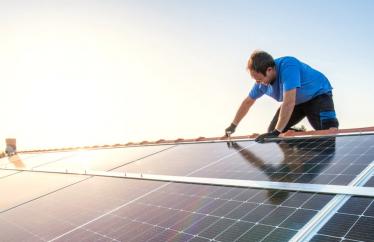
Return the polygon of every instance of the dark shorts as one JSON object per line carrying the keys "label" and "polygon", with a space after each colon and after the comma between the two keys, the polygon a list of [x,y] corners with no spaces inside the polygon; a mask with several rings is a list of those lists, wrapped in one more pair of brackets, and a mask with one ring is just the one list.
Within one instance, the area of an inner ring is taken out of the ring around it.
{"label": "dark shorts", "polygon": [[[339,123],[336,117],[332,96],[331,92],[327,94],[322,94],[306,102],[301,104],[295,105],[293,112],[287,125],[283,132],[289,130],[293,126],[300,122],[306,116],[311,126],[316,130],[321,130],[328,129],[334,127],[338,128]],[[280,107],[276,113],[268,128],[268,133],[274,130],[276,126],[279,117]]]}

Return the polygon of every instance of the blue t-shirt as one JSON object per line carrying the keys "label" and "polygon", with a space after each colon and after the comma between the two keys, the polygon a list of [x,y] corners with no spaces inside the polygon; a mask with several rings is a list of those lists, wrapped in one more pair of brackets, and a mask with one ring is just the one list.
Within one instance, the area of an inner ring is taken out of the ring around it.
{"label": "blue t-shirt", "polygon": [[249,98],[256,99],[265,94],[280,102],[283,102],[283,93],[296,88],[296,104],[304,103],[319,95],[331,92],[332,87],[329,81],[322,73],[293,57],[282,57],[274,60],[276,69],[277,76],[276,79],[272,85],[267,85],[255,83],[250,92],[249,93]]}

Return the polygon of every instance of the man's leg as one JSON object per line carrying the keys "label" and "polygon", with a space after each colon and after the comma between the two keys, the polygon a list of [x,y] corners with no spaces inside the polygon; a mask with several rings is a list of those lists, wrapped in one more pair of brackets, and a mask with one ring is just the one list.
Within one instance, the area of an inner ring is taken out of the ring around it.
{"label": "man's leg", "polygon": [[[287,125],[286,124],[286,128],[281,132],[285,132],[302,120],[305,116],[305,114],[301,106],[299,105],[295,105],[293,112]],[[278,121],[279,117],[280,109],[279,107],[271,122],[268,128],[268,132],[270,132],[274,130]]]}
{"label": "man's leg", "polygon": [[331,94],[323,94],[316,97],[304,104],[304,110],[309,121],[312,126],[315,130],[323,130],[333,128],[339,128],[339,123],[336,117],[333,100]]}

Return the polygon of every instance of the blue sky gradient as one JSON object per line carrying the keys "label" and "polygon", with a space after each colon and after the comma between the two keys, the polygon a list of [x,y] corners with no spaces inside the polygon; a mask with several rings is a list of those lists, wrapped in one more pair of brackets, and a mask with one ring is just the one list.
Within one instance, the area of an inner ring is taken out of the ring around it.
{"label": "blue sky gradient", "polygon": [[[245,69],[246,62],[252,50],[263,49],[276,57],[292,55],[324,73],[330,80],[334,88],[334,98],[338,117],[342,128],[373,126],[374,114],[372,110],[374,84],[372,76],[374,47],[374,24],[372,17],[374,2],[362,0],[356,1],[217,1],[79,1],[1,1],[0,6],[0,26],[2,30],[0,63],[4,69],[0,74],[3,91],[0,100],[4,115],[0,131],[3,137],[15,136],[24,147],[29,147],[111,143],[168,138],[208,136],[219,136],[231,122],[241,101],[246,97],[253,83]],[[279,104],[265,96],[258,101],[237,129],[237,135],[264,132]]]}

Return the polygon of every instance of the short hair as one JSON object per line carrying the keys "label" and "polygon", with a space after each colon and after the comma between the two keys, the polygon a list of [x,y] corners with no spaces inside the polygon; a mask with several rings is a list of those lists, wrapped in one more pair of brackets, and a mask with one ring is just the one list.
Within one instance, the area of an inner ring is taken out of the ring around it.
{"label": "short hair", "polygon": [[271,55],[264,51],[257,50],[253,52],[250,57],[247,64],[247,69],[251,71],[251,70],[256,72],[261,73],[264,75],[266,75],[266,70],[270,67],[274,67],[275,65],[275,63],[273,58]]}

